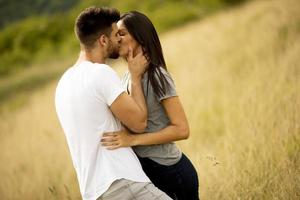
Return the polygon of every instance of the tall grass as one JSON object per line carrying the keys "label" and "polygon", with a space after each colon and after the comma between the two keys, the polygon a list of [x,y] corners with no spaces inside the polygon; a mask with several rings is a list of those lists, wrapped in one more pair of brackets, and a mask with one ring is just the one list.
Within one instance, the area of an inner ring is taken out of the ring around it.
{"label": "tall grass", "polygon": [[300,50],[300,3],[294,0],[284,1],[257,1],[243,7],[235,9],[208,19],[201,23],[191,24],[184,29],[173,32],[165,38],[166,52],[171,71],[176,75],[177,84],[191,123],[192,136],[189,142],[180,142],[181,146],[194,160],[200,175],[201,192],[203,199],[299,199],[300,195],[300,68],[299,60]]}
{"label": "tall grass", "polygon": [[[237,7],[207,18],[203,21],[195,22],[167,33],[161,37],[168,67],[175,80],[178,92],[185,108],[191,126],[191,137],[187,140],[178,143],[184,152],[191,158],[199,174],[201,199],[299,199],[300,195],[300,70],[299,62],[300,46],[300,3],[296,0],[273,0],[271,1],[255,1],[243,6]],[[55,115],[53,98],[56,81],[36,92],[17,110],[12,111],[5,106],[0,114],[0,144],[1,148],[0,159],[0,199],[80,199],[78,185],[64,136]],[[117,69],[122,72],[124,68]]]}

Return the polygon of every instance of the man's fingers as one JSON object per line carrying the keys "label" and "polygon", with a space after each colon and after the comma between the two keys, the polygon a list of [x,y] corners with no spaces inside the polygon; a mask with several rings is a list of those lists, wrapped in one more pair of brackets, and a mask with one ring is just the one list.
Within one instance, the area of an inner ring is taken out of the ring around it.
{"label": "man's fingers", "polygon": [[135,57],[134,58],[145,56],[143,54],[143,52],[140,47],[137,48],[141,50],[137,50],[136,53]]}
{"label": "man's fingers", "polygon": [[148,63],[148,60],[146,56],[142,53],[138,53],[134,58],[135,59],[139,59],[141,63],[146,63],[144,64]]}
{"label": "man's fingers", "polygon": [[136,54],[138,55],[143,54],[142,47],[139,45],[136,50]]}

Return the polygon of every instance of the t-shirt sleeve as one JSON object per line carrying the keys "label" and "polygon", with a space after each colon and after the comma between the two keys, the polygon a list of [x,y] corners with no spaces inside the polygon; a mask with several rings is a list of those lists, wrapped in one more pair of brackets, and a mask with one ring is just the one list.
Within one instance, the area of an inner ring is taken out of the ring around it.
{"label": "t-shirt sleeve", "polygon": [[[164,84],[168,87],[166,87],[166,91],[164,95],[158,95],[157,97],[159,101],[161,101],[168,98],[172,97],[177,96],[177,94],[174,82],[169,72],[164,69],[165,68],[160,68],[161,72],[162,72],[166,79],[167,85],[166,83]],[[157,75],[156,78],[158,78]]]}
{"label": "t-shirt sleeve", "polygon": [[122,86],[127,93],[129,94],[129,89],[128,84],[129,86],[130,74],[128,70],[123,76],[122,79]]}
{"label": "t-shirt sleeve", "polygon": [[99,73],[98,75],[96,87],[96,96],[106,103],[109,106],[113,103],[120,94],[124,92],[124,88],[123,87],[120,79],[116,73],[115,71],[108,66],[103,66],[105,67],[102,67],[101,71],[94,73]]}

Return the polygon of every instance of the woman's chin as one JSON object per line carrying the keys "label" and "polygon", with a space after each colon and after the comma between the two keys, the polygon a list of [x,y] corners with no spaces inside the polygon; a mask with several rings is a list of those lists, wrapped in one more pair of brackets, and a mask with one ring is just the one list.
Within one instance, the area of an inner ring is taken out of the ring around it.
{"label": "woman's chin", "polygon": [[119,56],[123,58],[127,58],[128,54],[128,52],[122,51],[120,51],[119,54]]}
{"label": "woman's chin", "polygon": [[121,55],[120,53],[119,57],[125,59],[127,58],[127,55]]}

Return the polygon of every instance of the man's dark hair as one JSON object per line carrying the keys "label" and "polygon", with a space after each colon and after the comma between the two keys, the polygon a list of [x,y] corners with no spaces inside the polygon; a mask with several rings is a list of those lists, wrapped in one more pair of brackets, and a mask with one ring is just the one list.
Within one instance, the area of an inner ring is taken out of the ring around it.
{"label": "man's dark hair", "polygon": [[120,18],[120,13],[117,9],[111,8],[104,8],[90,7],[81,12],[79,16],[77,17],[75,25],[75,32],[77,37],[84,46],[88,48],[93,47],[94,44],[97,39],[103,34],[104,34],[109,37],[112,31],[111,26],[114,22],[117,22]]}

